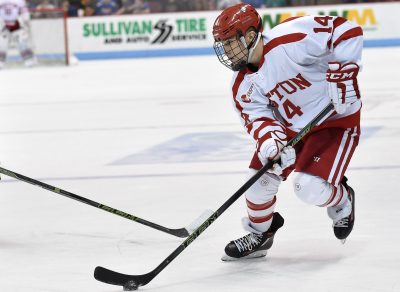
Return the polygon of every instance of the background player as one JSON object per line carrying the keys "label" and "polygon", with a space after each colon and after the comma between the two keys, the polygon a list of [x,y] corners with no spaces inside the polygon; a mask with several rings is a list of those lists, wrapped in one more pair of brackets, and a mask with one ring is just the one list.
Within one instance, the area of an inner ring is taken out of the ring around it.
{"label": "background player", "polygon": [[24,0],[0,0],[0,69],[4,67],[10,40],[15,38],[17,41],[20,54],[26,66],[30,67],[36,64],[36,59],[33,50],[30,38],[30,16]]}
{"label": "background player", "polygon": [[[293,185],[295,194],[306,203],[327,208],[328,215],[333,221],[334,234],[338,239],[345,240],[352,230],[354,222],[354,192],[347,184],[344,174],[359,140],[360,130],[360,114],[361,104],[357,81],[362,49],[362,31],[360,27],[340,17],[326,16],[310,16],[296,17],[289,19],[262,35],[263,28],[260,16],[252,6],[247,4],[239,4],[224,10],[216,19],[213,29],[215,51],[222,64],[235,71],[232,81],[233,104],[246,130],[256,141],[256,150],[250,165],[249,175],[252,176],[266,161],[281,158],[281,165],[275,164],[273,169],[261,177],[246,193],[246,198],[248,217],[243,219],[243,225],[250,233],[241,238],[231,241],[225,248],[226,255],[223,260],[264,256],[272,245],[275,233],[284,223],[282,216],[275,211],[276,197],[280,183],[294,170]],[[335,105],[335,112],[314,130],[293,149],[282,147],[291,138],[325,107],[331,102]]]}

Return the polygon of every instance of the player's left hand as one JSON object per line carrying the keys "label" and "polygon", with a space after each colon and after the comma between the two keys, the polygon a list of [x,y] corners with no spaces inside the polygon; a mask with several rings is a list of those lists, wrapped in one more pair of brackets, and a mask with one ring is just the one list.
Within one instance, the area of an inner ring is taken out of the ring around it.
{"label": "player's left hand", "polygon": [[280,165],[279,163],[275,163],[272,168],[268,170],[268,172],[276,175],[279,176],[282,174],[283,170],[290,166],[294,164],[296,160],[296,153],[294,148],[290,146],[286,146],[288,147],[284,147],[280,153]]}
{"label": "player's left hand", "polygon": [[0,19],[0,33],[3,33],[1,32],[6,31],[6,28],[4,20],[1,18]]}
{"label": "player's left hand", "polygon": [[21,28],[21,29],[26,30],[30,29],[30,19],[29,14],[21,14],[18,18],[18,22]]}
{"label": "player's left hand", "polygon": [[336,62],[329,63],[329,68],[326,74],[326,79],[328,82],[328,91],[329,95],[337,113],[341,114],[345,112],[347,107],[353,103],[358,99],[360,99],[360,94],[358,86],[357,77],[359,70],[359,66],[354,63],[347,63],[343,64]]}

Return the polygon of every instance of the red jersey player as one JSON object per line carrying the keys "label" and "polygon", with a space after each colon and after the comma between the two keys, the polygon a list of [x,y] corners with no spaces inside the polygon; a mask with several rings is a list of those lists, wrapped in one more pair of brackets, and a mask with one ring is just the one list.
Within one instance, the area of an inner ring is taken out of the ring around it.
{"label": "red jersey player", "polygon": [[[242,220],[244,228],[251,233],[232,241],[226,246],[224,260],[265,256],[267,251],[272,245],[275,233],[284,223],[282,216],[274,211],[276,203],[276,196],[280,184],[291,172],[293,177],[293,188],[296,195],[305,203],[326,208],[328,215],[333,221],[333,229],[336,237],[344,241],[352,231],[354,220],[354,191],[346,183],[345,172],[359,140],[361,103],[357,80],[360,64],[363,39],[361,28],[341,17],[331,16],[302,16],[289,19],[263,34],[262,18],[250,4],[239,4],[223,10],[214,23],[213,34],[215,40],[214,48],[220,62],[235,72],[232,81],[233,104],[246,130],[256,142],[256,150],[250,165],[249,176],[254,175],[267,160],[281,159],[281,165],[275,164],[273,168],[262,176],[245,194],[248,216]],[[282,146],[330,103],[334,104],[335,111],[293,148]]]}

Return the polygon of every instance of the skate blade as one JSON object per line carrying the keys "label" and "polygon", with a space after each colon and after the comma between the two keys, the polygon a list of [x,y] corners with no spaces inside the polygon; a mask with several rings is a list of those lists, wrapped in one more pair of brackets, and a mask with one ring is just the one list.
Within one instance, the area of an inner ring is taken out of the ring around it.
{"label": "skate blade", "polygon": [[257,251],[244,257],[238,258],[231,257],[227,255],[226,254],[221,257],[221,260],[224,261],[228,262],[229,261],[236,261],[252,259],[264,257],[267,255],[267,250],[262,250],[264,251]]}
{"label": "skate blade", "polygon": [[343,240],[340,240],[343,245],[346,243],[346,239],[341,239]]}

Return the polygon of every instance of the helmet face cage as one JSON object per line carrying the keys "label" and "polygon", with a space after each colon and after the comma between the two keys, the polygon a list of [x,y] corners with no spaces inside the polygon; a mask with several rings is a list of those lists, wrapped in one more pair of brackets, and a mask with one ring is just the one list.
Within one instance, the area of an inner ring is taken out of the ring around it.
{"label": "helmet face cage", "polygon": [[[214,44],[214,50],[220,62],[231,70],[238,71],[246,67],[249,61],[249,56],[252,55],[253,48],[258,42],[260,34],[263,30],[261,18],[253,6],[241,2],[240,4],[234,5],[224,10],[216,19],[213,26]],[[258,35],[251,40],[247,44],[245,40],[245,35],[250,29],[254,30]]]}
{"label": "helmet face cage", "polygon": [[228,68],[234,71],[239,71],[243,69],[247,66],[248,62],[249,54],[249,47],[254,43],[254,38],[248,46],[245,41],[244,36],[240,36],[239,33],[236,38],[223,41],[214,41],[214,50],[220,62]]}

